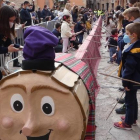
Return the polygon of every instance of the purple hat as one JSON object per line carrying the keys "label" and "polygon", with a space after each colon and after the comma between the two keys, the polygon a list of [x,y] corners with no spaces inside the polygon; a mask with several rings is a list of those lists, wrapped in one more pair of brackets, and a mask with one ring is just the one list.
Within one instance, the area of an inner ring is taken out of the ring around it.
{"label": "purple hat", "polygon": [[32,26],[28,28],[27,28],[24,34],[24,39],[25,43],[23,51],[23,55],[25,59],[25,60],[29,60],[46,59],[50,59],[54,60],[55,58],[55,54],[54,49],[53,47],[57,46],[59,40],[58,39],[55,35],[48,30],[42,27],[36,26]]}

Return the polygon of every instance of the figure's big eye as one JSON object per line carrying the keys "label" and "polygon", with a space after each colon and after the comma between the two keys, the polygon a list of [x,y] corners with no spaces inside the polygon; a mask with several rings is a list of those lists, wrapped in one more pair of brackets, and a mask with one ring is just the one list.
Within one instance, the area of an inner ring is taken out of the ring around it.
{"label": "figure's big eye", "polygon": [[44,114],[50,116],[52,116],[54,114],[55,106],[54,102],[52,98],[48,96],[46,96],[42,98],[41,103],[41,108]]}
{"label": "figure's big eye", "polygon": [[12,110],[18,113],[22,111],[24,107],[24,102],[23,97],[19,94],[14,94],[11,98],[11,102],[10,102]]}

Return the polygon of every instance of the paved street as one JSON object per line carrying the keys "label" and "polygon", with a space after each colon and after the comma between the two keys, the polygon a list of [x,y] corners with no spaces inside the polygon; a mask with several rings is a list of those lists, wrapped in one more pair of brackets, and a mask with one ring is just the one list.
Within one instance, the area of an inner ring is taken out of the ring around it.
{"label": "paved street", "polygon": [[[116,98],[120,97],[122,94],[122,92],[120,92],[119,93],[118,88],[121,87],[121,81],[119,80],[108,77],[107,78],[104,76],[99,74],[99,72],[109,74],[113,73],[112,74],[112,75],[117,76],[117,70],[115,70],[118,66],[114,64],[109,64],[106,62],[110,59],[104,57],[108,57],[109,56],[109,52],[107,52],[107,50],[104,46],[105,41],[105,37],[104,36],[101,40],[102,44],[100,52],[101,52],[101,56],[106,59],[101,59],[101,61],[98,70],[98,77],[97,77],[99,84],[101,87],[101,88],[96,100],[96,123],[97,127],[96,134],[96,140],[139,140],[138,135],[139,134],[140,136],[140,90],[138,94],[139,108],[139,115],[138,126],[133,127],[133,129],[132,131],[120,130],[113,127],[113,123],[116,122],[121,121],[120,117],[123,115],[117,115],[115,111],[114,110],[110,117],[106,122],[106,119],[114,106],[116,103]],[[118,104],[117,107],[118,108],[122,106],[123,105]]]}

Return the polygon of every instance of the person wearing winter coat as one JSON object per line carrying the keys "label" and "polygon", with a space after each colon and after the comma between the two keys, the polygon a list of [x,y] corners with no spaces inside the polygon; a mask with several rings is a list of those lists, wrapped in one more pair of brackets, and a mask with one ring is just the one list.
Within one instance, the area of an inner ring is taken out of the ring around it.
{"label": "person wearing winter coat", "polygon": [[69,38],[73,36],[73,35],[77,35],[76,34],[71,32],[70,23],[70,16],[68,15],[64,15],[63,18],[63,22],[61,28],[61,36],[63,40],[63,48],[62,52],[65,53],[67,53],[68,46],[69,42]]}

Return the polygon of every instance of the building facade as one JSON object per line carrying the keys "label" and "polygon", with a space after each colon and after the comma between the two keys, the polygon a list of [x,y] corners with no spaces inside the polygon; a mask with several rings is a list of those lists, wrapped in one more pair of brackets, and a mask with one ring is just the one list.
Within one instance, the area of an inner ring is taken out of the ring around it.
{"label": "building facade", "polygon": [[127,3],[128,5],[129,0],[115,0],[115,6],[119,5],[123,7],[124,8],[126,8]]}
{"label": "building facade", "polygon": [[106,10],[109,11],[113,9],[117,6],[119,5],[125,8],[126,8],[126,6],[128,2],[128,0],[96,0],[96,7],[95,5],[96,9]]}
{"label": "building facade", "polygon": [[[53,6],[53,0],[35,0],[35,3],[36,9],[39,8],[43,9],[44,5],[48,5],[51,9]],[[11,1],[16,3],[16,6],[18,9],[25,0],[11,0]],[[31,3],[32,3],[32,0],[27,0]]]}
{"label": "building facade", "polygon": [[93,10],[97,9],[97,0],[87,0],[86,7],[91,8]]}
{"label": "building facade", "polygon": [[97,0],[97,7],[96,5],[97,9],[98,9],[110,11],[110,10],[114,9],[115,5],[115,0]]}

